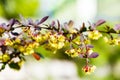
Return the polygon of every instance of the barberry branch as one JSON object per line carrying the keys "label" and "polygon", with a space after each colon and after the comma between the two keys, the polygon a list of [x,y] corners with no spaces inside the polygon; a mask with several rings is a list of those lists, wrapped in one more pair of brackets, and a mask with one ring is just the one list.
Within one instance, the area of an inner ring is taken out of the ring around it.
{"label": "barberry branch", "polygon": [[[93,24],[89,23],[89,29],[83,22],[83,24],[79,29],[75,28],[74,27],[74,23],[71,19],[70,21],[63,24],[60,23],[59,20],[53,22],[49,24],[43,24],[48,18],[48,16],[45,17],[40,20],[33,21],[32,19],[26,19],[21,16],[20,17],[21,20],[11,19],[8,24],[3,23],[1,24],[0,25],[0,64],[2,64],[0,71],[4,69],[6,65],[9,65],[9,67],[15,69],[19,70],[24,60],[24,56],[28,55],[32,55],[35,59],[39,60],[42,55],[34,51],[34,49],[39,47],[40,46],[45,46],[43,47],[47,50],[53,51],[53,53],[54,53],[58,52],[56,51],[65,47],[68,42],[70,46],[70,48],[64,52],[69,56],[73,58],[77,57],[81,58],[85,58],[86,62],[86,64],[83,68],[83,71],[87,73],[93,72],[95,68],[95,66],[91,66],[89,63],[89,58],[94,58],[98,57],[98,53],[94,52],[92,48],[94,48],[92,44],[91,45],[91,40],[97,40],[102,37],[105,37],[105,41],[110,44],[113,45],[118,45],[120,42],[119,38],[114,38],[112,34],[119,34],[120,32],[120,25],[116,25],[116,26],[112,28],[108,26],[105,26],[105,30],[103,31],[96,28],[98,27],[106,22],[105,20],[100,20]],[[110,37],[110,41],[109,38],[102,35],[103,33],[106,34],[108,34]],[[3,36],[8,35],[5,37]],[[18,29],[19,31],[16,30]]]}

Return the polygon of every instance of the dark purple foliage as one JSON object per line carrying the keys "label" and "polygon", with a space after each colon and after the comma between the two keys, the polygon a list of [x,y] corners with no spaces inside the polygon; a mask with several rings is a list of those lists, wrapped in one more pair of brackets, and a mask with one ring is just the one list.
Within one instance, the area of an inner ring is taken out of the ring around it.
{"label": "dark purple foliage", "polygon": [[52,21],[50,25],[53,27],[54,25],[55,27],[55,21]]}
{"label": "dark purple foliage", "polygon": [[38,24],[38,25],[44,22],[48,19],[49,16],[46,16],[42,18]]}

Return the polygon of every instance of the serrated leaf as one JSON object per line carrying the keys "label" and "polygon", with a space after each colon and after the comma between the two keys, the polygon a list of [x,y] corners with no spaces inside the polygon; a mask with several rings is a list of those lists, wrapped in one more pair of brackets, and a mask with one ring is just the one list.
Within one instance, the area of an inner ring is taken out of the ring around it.
{"label": "serrated leaf", "polygon": [[9,67],[16,70],[20,70],[21,67],[18,65],[18,63],[11,62],[9,65]]}
{"label": "serrated leaf", "polygon": [[98,53],[94,52],[90,55],[89,54],[89,58],[95,58],[99,56]]}

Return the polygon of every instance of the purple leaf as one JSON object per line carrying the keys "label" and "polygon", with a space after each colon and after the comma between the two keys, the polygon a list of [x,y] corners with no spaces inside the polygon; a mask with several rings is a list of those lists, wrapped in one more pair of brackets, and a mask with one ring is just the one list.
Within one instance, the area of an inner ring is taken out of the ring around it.
{"label": "purple leaf", "polygon": [[97,27],[96,26],[95,24],[91,24],[88,20],[88,24],[90,25],[90,29],[93,30]]}
{"label": "purple leaf", "polygon": [[0,24],[0,27],[6,30],[9,30],[9,28],[5,23],[1,23],[3,24]]}
{"label": "purple leaf", "polygon": [[105,20],[101,19],[97,21],[95,25],[95,26],[99,26],[106,22]]}
{"label": "purple leaf", "polygon": [[98,53],[94,52],[88,56],[90,57],[88,58],[95,58],[99,56]]}
{"label": "purple leaf", "polygon": [[64,26],[65,30],[69,30],[69,27],[67,23],[65,21]]}
{"label": "purple leaf", "polygon": [[38,24],[38,25],[44,22],[48,19],[49,16],[46,16],[42,18]]}
{"label": "purple leaf", "polygon": [[38,25],[40,21],[37,19],[34,24],[34,25]]}
{"label": "purple leaf", "polygon": [[57,21],[58,25],[58,27],[60,27],[60,23],[58,19]]}
{"label": "purple leaf", "polygon": [[116,24],[114,28],[113,28],[115,31],[120,30],[120,24]]}
{"label": "purple leaf", "polygon": [[9,22],[9,26],[11,27],[15,24],[16,20],[15,19],[11,19]]}
{"label": "purple leaf", "polygon": [[89,48],[93,48],[95,46],[88,44],[87,47]]}
{"label": "purple leaf", "polygon": [[55,21],[52,21],[51,24],[52,27],[55,26]]}
{"label": "purple leaf", "polygon": [[29,25],[33,25],[34,24],[32,19],[28,19],[28,23]]}
{"label": "purple leaf", "polygon": [[21,15],[20,14],[21,23],[22,25],[27,26],[28,24],[25,18]]}

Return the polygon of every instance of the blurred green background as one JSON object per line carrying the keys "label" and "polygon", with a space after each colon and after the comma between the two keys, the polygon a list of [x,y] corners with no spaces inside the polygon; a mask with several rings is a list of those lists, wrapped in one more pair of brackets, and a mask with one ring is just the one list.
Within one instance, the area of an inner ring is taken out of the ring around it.
{"label": "blurred green background", "polygon": [[[62,23],[72,19],[73,20],[74,20],[76,25],[78,26],[81,25],[82,22],[85,22],[87,24],[88,21],[93,22],[97,21],[95,20],[103,19],[107,20],[107,23],[101,26],[109,25],[113,27],[114,24],[120,23],[120,0],[0,0],[0,20],[4,20],[3,19],[6,21],[12,18],[19,18],[19,14],[21,14],[25,17],[31,17],[34,19],[38,19],[43,17],[47,15],[50,16],[48,23],[50,23],[50,21],[58,19]],[[94,51],[95,51],[99,53],[99,57],[95,59],[91,59],[89,63],[93,64],[97,66],[97,68],[94,73],[93,73],[90,75],[84,75],[84,74],[81,69],[84,65],[85,64],[85,60],[84,59],[76,58],[73,59],[68,56],[65,54],[64,53],[65,49],[62,49],[57,52],[57,54],[53,54],[52,52],[47,51],[42,47],[36,50],[41,53],[45,58],[44,61],[47,57],[47,59],[51,59],[67,60],[75,63],[80,80],[120,80],[120,46],[112,46],[108,45],[104,42],[102,38],[100,40],[96,41],[92,41],[92,44],[95,46]],[[33,77],[34,78],[29,80],[40,80]],[[8,79],[4,79],[2,80],[6,80]],[[47,80],[51,80],[53,79],[49,79]],[[31,61],[34,62],[34,61],[35,60]]]}

